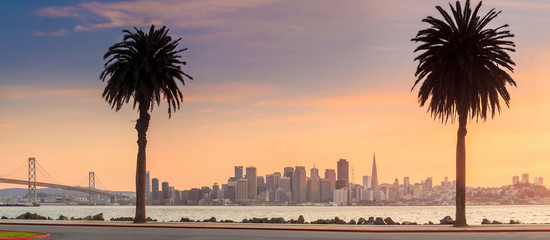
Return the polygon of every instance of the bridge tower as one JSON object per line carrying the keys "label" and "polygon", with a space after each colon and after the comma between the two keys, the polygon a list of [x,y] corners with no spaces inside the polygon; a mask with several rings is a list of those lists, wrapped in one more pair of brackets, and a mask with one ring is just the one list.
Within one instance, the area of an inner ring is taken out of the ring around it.
{"label": "bridge tower", "polygon": [[35,164],[36,162],[34,157],[29,157],[28,160],[28,183],[29,181],[28,188],[28,198],[30,203],[36,204],[37,202],[36,178],[36,166]]}
{"label": "bridge tower", "polygon": [[89,196],[89,204],[91,205],[95,205],[95,172],[89,172],[89,189],[92,190],[92,191]]}

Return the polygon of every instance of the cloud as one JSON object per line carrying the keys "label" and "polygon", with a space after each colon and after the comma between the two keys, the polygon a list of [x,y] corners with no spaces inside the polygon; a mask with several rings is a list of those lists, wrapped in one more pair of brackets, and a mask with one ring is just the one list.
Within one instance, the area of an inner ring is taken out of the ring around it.
{"label": "cloud", "polygon": [[64,29],[60,29],[56,31],[45,32],[37,31],[32,33],[32,35],[37,36],[66,36],[67,34],[66,30]]}
{"label": "cloud", "polygon": [[264,83],[230,81],[229,81],[215,84],[206,84],[188,85],[182,90],[184,98],[184,101],[190,102],[213,103],[231,103],[247,101],[270,95],[278,91],[278,88],[273,85]]}

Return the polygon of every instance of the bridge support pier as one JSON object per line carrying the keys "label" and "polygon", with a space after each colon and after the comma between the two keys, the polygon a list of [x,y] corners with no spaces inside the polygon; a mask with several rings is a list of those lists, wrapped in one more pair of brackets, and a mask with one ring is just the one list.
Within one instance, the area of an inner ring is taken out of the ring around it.
{"label": "bridge support pier", "polygon": [[29,157],[28,160],[28,197],[29,203],[37,204],[37,199],[36,180],[36,166],[35,164],[36,162],[34,157]]}
{"label": "bridge support pier", "polygon": [[93,191],[89,194],[89,204],[91,205],[95,205],[95,172],[89,172],[89,189]]}

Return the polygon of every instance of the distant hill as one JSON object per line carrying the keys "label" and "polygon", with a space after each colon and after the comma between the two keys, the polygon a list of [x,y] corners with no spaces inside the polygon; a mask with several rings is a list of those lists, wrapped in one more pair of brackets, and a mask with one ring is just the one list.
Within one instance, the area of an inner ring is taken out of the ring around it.
{"label": "distant hill", "polygon": [[[41,193],[51,195],[56,195],[60,194],[69,195],[87,195],[87,193],[80,192],[62,189],[50,188],[39,188],[41,189],[37,189],[37,193]],[[4,189],[0,189],[0,198],[7,197],[11,197],[26,196],[28,192],[28,188],[8,188]],[[115,193],[120,194],[134,194],[134,192],[126,191],[118,191]]]}

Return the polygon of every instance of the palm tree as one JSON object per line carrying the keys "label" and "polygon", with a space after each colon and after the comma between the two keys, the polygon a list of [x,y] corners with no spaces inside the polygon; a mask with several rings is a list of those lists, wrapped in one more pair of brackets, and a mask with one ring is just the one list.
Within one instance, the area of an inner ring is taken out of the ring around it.
{"label": "palm tree", "polygon": [[465,212],[466,169],[465,164],[466,156],[465,145],[466,127],[468,120],[486,120],[489,112],[493,118],[501,110],[500,97],[509,108],[510,96],[506,88],[507,83],[516,87],[515,82],[505,69],[513,72],[514,63],[507,52],[515,52],[515,44],[508,39],[515,36],[505,29],[509,26],[505,25],[495,28],[488,28],[487,24],[501,13],[492,9],[483,17],[478,16],[478,12],[482,4],[480,1],[472,12],[468,0],[463,9],[457,0],[456,8],[449,4],[452,12],[452,17],[438,5],[436,8],[445,20],[441,20],[430,16],[423,19],[430,27],[419,31],[412,41],[421,43],[413,52],[422,51],[414,60],[419,61],[415,75],[416,79],[412,89],[422,81],[418,94],[419,106],[424,106],[429,100],[428,111],[434,119],[440,119],[442,123],[453,122],[458,118],[459,126],[457,136],[456,161],[456,216],[455,227],[467,226]]}
{"label": "palm tree", "polygon": [[181,56],[179,54],[188,48],[177,50],[176,49],[181,38],[174,40],[167,34],[169,30],[165,27],[156,30],[153,24],[147,34],[134,26],[135,32],[123,30],[124,36],[122,41],[111,46],[103,57],[106,62],[99,78],[103,81],[108,80],[102,96],[116,111],[120,110],[124,104],[133,99],[133,108],[138,107],[139,117],[135,127],[138,133],[138,149],[136,175],[136,210],[134,223],[146,223],[145,199],[146,153],[146,133],[149,125],[150,117],[149,111],[153,109],[155,102],[158,106],[163,99],[168,103],[168,113],[170,119],[172,111],[178,110],[182,99],[182,94],[178,87],[178,81],[184,85],[184,78],[193,79],[192,77],[184,73],[181,67],[187,63],[180,60]]}

